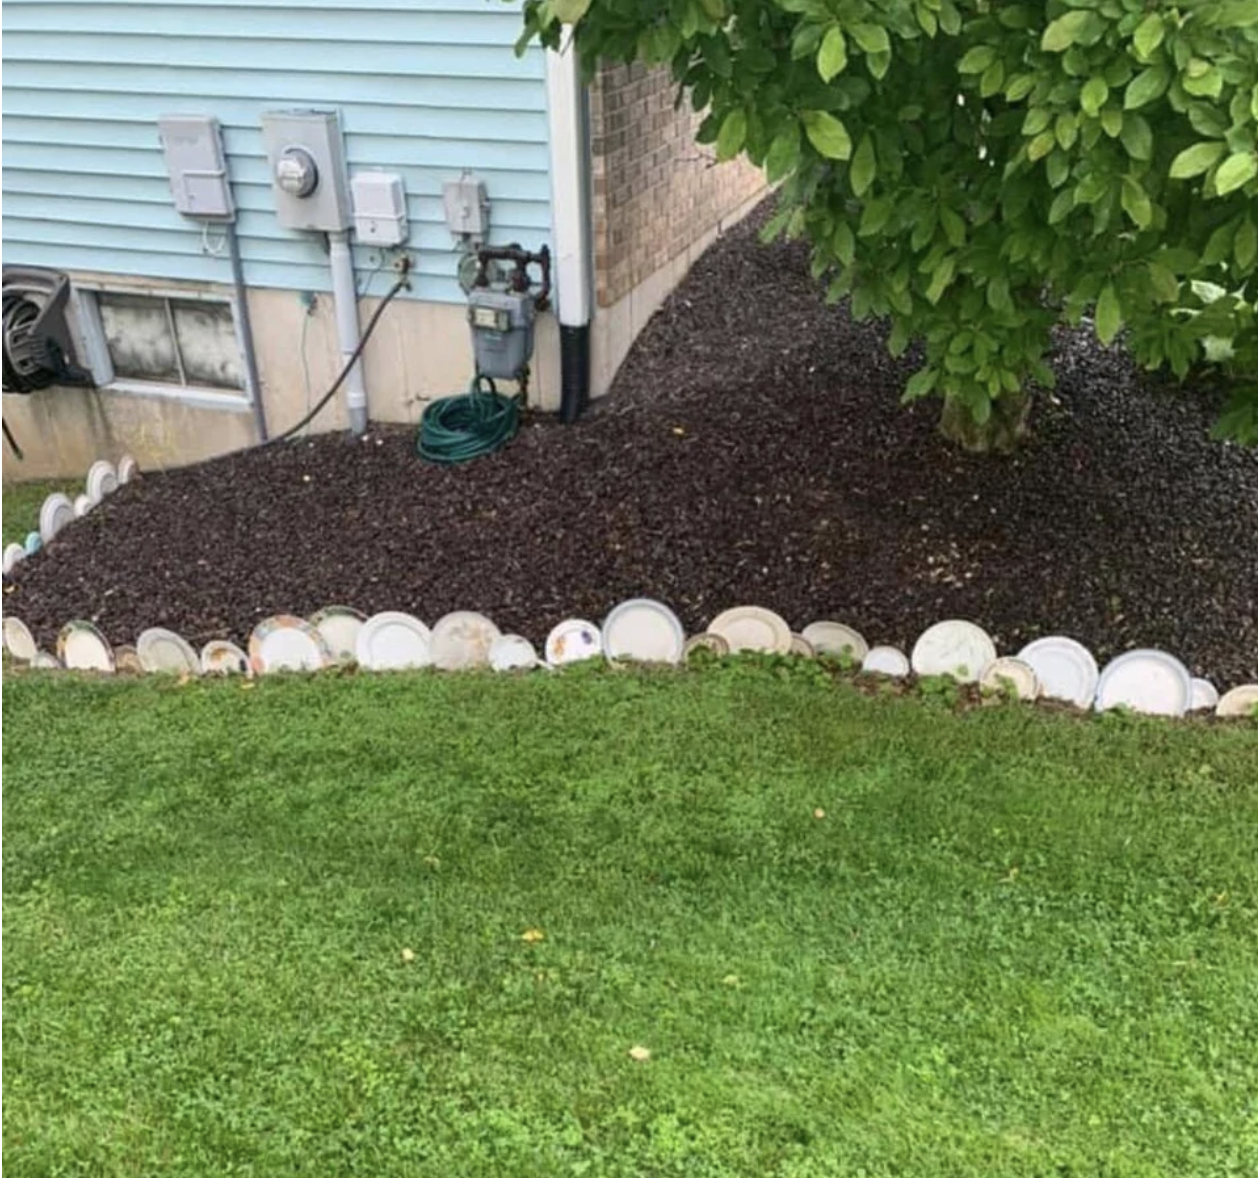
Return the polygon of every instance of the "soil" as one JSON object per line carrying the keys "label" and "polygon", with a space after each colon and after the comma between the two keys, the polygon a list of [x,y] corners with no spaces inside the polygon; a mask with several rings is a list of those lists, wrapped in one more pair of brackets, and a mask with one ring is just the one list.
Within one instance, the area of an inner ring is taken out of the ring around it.
{"label": "soil", "polygon": [[902,408],[897,397],[913,364],[888,358],[881,330],[822,303],[801,245],[758,245],[762,210],[712,247],[641,335],[609,396],[573,427],[538,417],[502,453],[450,470],[418,460],[413,429],[379,429],[360,441],[330,434],[143,477],[124,487],[17,569],[4,602],[49,649],[65,620],[92,618],[115,643],[130,642],[147,626],[170,626],[198,645],[216,636],[244,640],[258,619],[278,611],[306,615],[329,603],[411,611],[430,623],[451,609],[477,609],[540,644],[552,625],[573,614],[597,621],[620,599],[643,594],[669,602],[691,632],[731,605],[753,603],[776,609],[797,628],[822,617],[851,623],[871,641],[909,648],[925,627],[948,616],[978,620],[1007,653],[1042,634],[1065,633],[1086,642],[1101,662],[1132,646],[1165,648],[1222,686],[1258,678],[1258,453],[1207,438],[1216,406],[1206,396],[1144,380],[1121,355],[1082,333],[1062,333],[1054,359],[1060,387],[1038,398],[1029,441],[1011,458],[960,454],[937,434],[938,402]]}

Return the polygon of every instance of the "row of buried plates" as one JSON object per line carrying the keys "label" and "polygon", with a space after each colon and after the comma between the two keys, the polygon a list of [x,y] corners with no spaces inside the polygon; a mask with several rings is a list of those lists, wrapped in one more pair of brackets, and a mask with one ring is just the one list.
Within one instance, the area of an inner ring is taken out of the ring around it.
{"label": "row of buried plates", "polygon": [[992,637],[971,621],[942,621],[921,634],[910,656],[891,646],[870,647],[856,630],[835,621],[818,621],[795,633],[777,613],[755,606],[736,607],[717,616],[704,633],[687,638],[676,614],[661,602],[638,597],[615,606],[600,626],[576,617],[562,622],[549,633],[541,655],[526,637],[504,633],[484,614],[461,610],[442,617],[431,629],[411,614],[391,611],[368,617],[349,607],[331,606],[306,619],[281,614],[256,625],[245,649],[225,640],[210,641],[199,653],[177,633],[156,627],[142,632],[134,647],[112,647],[90,622],[73,621],[60,632],[55,657],[39,650],[30,631],[18,618],[5,618],[4,641],[14,658],[39,666],[112,672],[122,670],[184,674],[264,674],[282,671],[310,671],[349,662],[374,671],[430,667],[451,671],[488,667],[503,672],[564,665],[592,658],[676,665],[703,648],[719,656],[743,651],[846,657],[866,672],[895,677],[945,675],[1024,699],[1051,698],[1101,710],[1122,706],[1143,713],[1177,716],[1193,711],[1213,711],[1222,716],[1249,716],[1258,708],[1258,683],[1235,687],[1222,697],[1208,680],[1193,678],[1179,659],[1157,650],[1130,650],[1100,669],[1090,651],[1068,636],[1037,638],[1012,657],[999,657]]}
{"label": "row of buried plates", "polygon": [[74,519],[84,516],[120,485],[129,481],[138,471],[135,459],[125,454],[116,467],[105,459],[94,463],[86,474],[85,490],[72,500],[64,493],[56,492],[49,495],[42,504],[39,519],[39,528],[28,533],[23,544],[10,543],[3,550],[3,574],[8,575],[19,562],[36,553]]}

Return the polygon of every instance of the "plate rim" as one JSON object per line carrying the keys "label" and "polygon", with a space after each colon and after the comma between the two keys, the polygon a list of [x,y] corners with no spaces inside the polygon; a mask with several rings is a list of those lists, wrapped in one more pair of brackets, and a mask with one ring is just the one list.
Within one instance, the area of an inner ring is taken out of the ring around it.
{"label": "plate rim", "polygon": [[[911,670],[920,677],[929,677],[939,674],[948,674],[960,682],[971,683],[977,682],[985,666],[1000,655],[993,636],[983,627],[970,619],[954,617],[943,619],[929,626],[919,634],[909,655]],[[918,664],[918,650],[928,636],[944,628],[964,626],[983,640],[991,650],[991,655],[978,666],[972,668],[966,665],[966,677],[957,676],[955,671],[923,671]]]}
{"label": "plate rim", "polygon": [[[261,645],[270,634],[280,630],[296,630],[313,641],[322,659],[318,669],[326,668],[331,662],[326,642],[316,628],[305,619],[293,614],[274,614],[262,619],[254,626],[250,633],[247,650],[250,667],[258,674],[268,673],[261,660]],[[269,626],[269,632],[259,637],[259,631]]]}
{"label": "plate rim", "polygon": [[[681,662],[684,657],[686,634],[678,615],[664,602],[644,596],[639,596],[617,603],[608,611],[600,628],[604,657],[636,662],[651,662],[675,665]],[[636,609],[648,611],[662,617],[668,624],[678,642],[674,657],[652,660],[644,660],[628,655],[613,655],[609,647],[608,637],[613,624]]]}
{"label": "plate rim", "polygon": [[362,643],[369,640],[369,636],[379,632],[387,624],[398,624],[422,636],[426,644],[426,661],[417,665],[425,667],[432,665],[432,631],[420,618],[405,611],[395,610],[384,610],[371,615],[365,620],[358,636],[355,653],[356,661],[367,670],[379,670],[362,657]]}
{"label": "plate rim", "polygon": [[[706,628],[706,632],[721,633],[716,628],[718,623],[723,622],[727,625],[739,616],[756,616],[766,621],[770,629],[779,633],[779,637],[773,648],[765,653],[773,653],[782,654],[789,653],[791,629],[786,619],[780,614],[770,608],[756,605],[744,605],[731,607],[718,613],[709,623]],[[741,647],[736,650],[730,642],[731,654],[744,650],[754,650],[759,648]],[[783,641],[781,634],[786,635]]]}
{"label": "plate rim", "polygon": [[85,619],[72,619],[63,625],[58,633],[56,648],[56,656],[61,664],[68,669],[100,670],[100,668],[70,668],[65,657],[65,643],[71,633],[76,632],[87,633],[98,641],[106,652],[109,669],[103,673],[115,673],[116,665],[112,647],[99,628]]}
{"label": "plate rim", "polygon": [[107,474],[112,474],[115,480],[117,479],[117,469],[109,460],[101,458],[94,461],[88,470],[85,480],[85,488],[94,505],[99,504],[108,493],[98,486],[92,486],[97,483]]}
{"label": "plate rim", "polygon": [[[42,539],[45,544],[50,543],[61,531],[78,517],[75,512],[74,503],[64,492],[52,492],[44,500],[40,507],[39,530]],[[54,513],[63,506],[69,509],[70,517],[67,521],[54,529],[51,525],[51,521],[46,518],[51,505]]]}
{"label": "plate rim", "polygon": [[1185,664],[1174,655],[1156,648],[1134,648],[1112,658],[1101,671],[1094,695],[1094,706],[1097,711],[1107,710],[1107,706],[1102,705],[1101,695],[1102,689],[1108,677],[1128,663],[1150,659],[1170,666],[1185,688],[1182,709],[1168,713],[1150,713],[1175,716],[1182,716],[1191,709],[1192,693],[1192,676]]}
{"label": "plate rim", "polygon": [[[165,627],[146,627],[136,638],[134,646],[142,664],[146,663],[145,653],[141,649],[142,643],[146,648],[158,641],[166,642],[180,649],[181,655],[185,656],[186,665],[184,671],[195,674],[200,673],[201,665],[198,653],[192,645],[177,632]],[[167,668],[156,669],[146,665],[145,670],[149,673],[176,673]]]}

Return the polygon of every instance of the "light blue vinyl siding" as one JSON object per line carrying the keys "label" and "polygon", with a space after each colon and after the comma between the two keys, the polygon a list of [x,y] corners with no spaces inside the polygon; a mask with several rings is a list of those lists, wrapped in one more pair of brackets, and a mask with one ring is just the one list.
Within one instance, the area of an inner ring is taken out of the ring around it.
{"label": "light blue vinyl siding", "polygon": [[[444,220],[441,185],[470,169],[485,181],[491,202],[491,240],[537,247],[550,239],[551,213],[544,60],[537,49],[517,59],[512,48],[520,29],[518,8],[501,0],[377,0],[358,6],[342,0],[307,0],[303,3],[76,0],[4,0],[3,18],[3,260],[71,270],[217,282],[230,280],[226,258],[205,252],[201,226],[174,212],[157,132],[162,114],[211,114],[223,124],[248,284],[298,290],[327,290],[330,275],[321,238],[283,230],[276,221],[259,125],[264,110],[308,106],[340,109],[350,171],[379,168],[400,173],[406,183],[417,298],[460,302],[453,242]],[[364,274],[373,267],[372,251],[356,246],[356,264]]]}

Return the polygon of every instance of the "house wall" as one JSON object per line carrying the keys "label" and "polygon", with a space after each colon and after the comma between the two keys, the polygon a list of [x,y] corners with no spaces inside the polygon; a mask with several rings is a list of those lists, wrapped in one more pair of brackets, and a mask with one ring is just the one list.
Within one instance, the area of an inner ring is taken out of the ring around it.
{"label": "house wall", "polygon": [[722,230],[743,217],[768,190],[762,172],[741,158],[717,165],[713,148],[694,142],[702,117],[686,102],[676,107],[677,88],[667,68],[653,69],[637,64],[601,68],[590,90],[594,274],[597,306],[592,343],[594,396],[605,393],[633,341],[694,260]]}
{"label": "house wall", "polygon": [[[223,127],[267,417],[274,430],[297,418],[306,402],[306,367],[316,398],[339,370],[325,239],[279,227],[259,125],[262,111],[307,106],[340,110],[349,171],[380,168],[401,174],[407,190],[413,289],[392,303],[364,354],[370,413],[378,421],[416,421],[425,399],[463,390],[473,369],[454,241],[445,223],[441,185],[469,169],[485,182],[491,204],[490,241],[538,247],[552,239],[545,57],[536,47],[517,59],[512,48],[521,28],[518,7],[498,0],[306,0],[300,5],[264,0],[5,0],[0,17],[3,27],[3,261],[61,269],[75,278],[146,289],[230,292],[230,264],[218,232],[181,217],[173,207],[157,130],[158,116],[171,113],[214,114]],[[84,461],[130,449],[143,465],[163,465],[229,451],[254,440],[250,415],[235,409],[194,409],[177,401],[105,390],[98,395],[59,389],[22,397],[5,394],[3,411],[27,449],[26,463],[5,460],[4,477],[83,473]],[[548,408],[558,404],[557,335],[547,315],[541,321],[534,365],[534,394]],[[354,245],[363,324],[391,280],[390,258]],[[341,425],[340,394],[319,421],[320,429]],[[302,299],[317,296],[309,322]]]}

